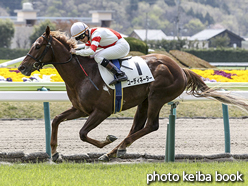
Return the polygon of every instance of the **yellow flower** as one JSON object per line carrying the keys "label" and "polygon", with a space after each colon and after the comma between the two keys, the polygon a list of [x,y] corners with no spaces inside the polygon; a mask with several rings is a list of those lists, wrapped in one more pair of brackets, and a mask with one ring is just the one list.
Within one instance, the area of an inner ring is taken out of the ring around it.
{"label": "yellow flower", "polygon": [[[29,78],[29,77],[22,75],[20,72],[18,73],[17,74],[18,70],[17,68],[10,68],[12,69],[6,68],[0,68],[0,76],[3,76],[5,78],[11,78],[13,82],[23,82],[23,79],[24,77]],[[45,69],[41,69],[40,72],[35,71],[35,72],[32,73],[30,77],[34,77],[34,74],[39,74],[39,76],[37,77],[42,78],[43,76],[44,75],[49,75],[53,74],[55,75],[51,77],[53,83],[54,82],[63,82],[63,81],[59,74],[55,68],[47,68]]]}
{"label": "yellow flower", "polygon": [[216,80],[218,82],[248,82],[248,70],[221,70],[227,73],[232,74],[231,77],[231,79],[223,76],[221,75],[216,75],[214,74],[214,70],[202,70],[195,69],[191,70],[193,71],[199,75],[206,79],[207,78],[211,80]]}
{"label": "yellow flower", "polygon": [[[218,82],[248,82],[248,70],[221,70],[227,73],[232,74],[230,79],[221,75],[218,75],[214,74],[214,70],[206,70],[192,69],[192,71],[206,79],[207,78],[210,80],[215,80]],[[11,78],[13,82],[23,82],[23,77],[30,78],[28,77],[23,75],[19,72],[18,74],[17,72],[17,68],[10,68],[12,69],[6,68],[0,68],[0,76],[2,76],[5,78]],[[43,78],[43,75],[49,76],[53,74],[54,75],[49,78],[51,78],[51,82],[63,82],[63,80],[55,68],[44,68],[46,69],[41,69],[40,72],[35,71],[30,75],[34,77],[34,74],[39,74],[38,76],[39,78]]]}

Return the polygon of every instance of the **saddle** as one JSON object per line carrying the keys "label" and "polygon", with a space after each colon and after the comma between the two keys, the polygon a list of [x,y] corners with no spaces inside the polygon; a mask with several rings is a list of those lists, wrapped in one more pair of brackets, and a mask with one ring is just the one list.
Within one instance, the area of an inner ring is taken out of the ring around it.
{"label": "saddle", "polygon": [[[126,73],[128,79],[129,80],[121,82],[121,84],[122,88],[131,87],[129,86],[134,86],[147,83],[154,81],[154,78],[147,64],[142,58],[138,56],[133,56],[135,57],[130,56],[130,57],[123,58],[116,60],[111,60],[113,64],[114,64],[118,67],[119,66],[122,71]],[[106,85],[111,89],[115,89],[115,85],[109,85],[109,84],[114,78],[113,74],[110,72],[104,67],[99,64],[98,63],[99,70],[102,78]],[[118,63],[120,64],[115,64]]]}

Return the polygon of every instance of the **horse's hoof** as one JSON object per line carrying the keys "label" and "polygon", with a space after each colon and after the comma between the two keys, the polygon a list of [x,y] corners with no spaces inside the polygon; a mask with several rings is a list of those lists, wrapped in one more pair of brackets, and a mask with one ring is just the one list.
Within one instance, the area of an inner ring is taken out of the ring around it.
{"label": "horse's hoof", "polygon": [[125,155],[126,153],[126,149],[122,149],[124,150],[117,150],[117,156],[116,154],[117,158],[119,158]]}
{"label": "horse's hoof", "polygon": [[105,162],[109,162],[109,158],[107,154],[105,154],[98,158],[99,161]]}
{"label": "horse's hoof", "polygon": [[59,157],[59,153],[57,151],[56,153],[52,155],[52,161],[55,162],[57,161]]}
{"label": "horse's hoof", "polygon": [[111,143],[118,139],[117,137],[112,135],[108,135],[106,138],[106,140],[110,141]]}

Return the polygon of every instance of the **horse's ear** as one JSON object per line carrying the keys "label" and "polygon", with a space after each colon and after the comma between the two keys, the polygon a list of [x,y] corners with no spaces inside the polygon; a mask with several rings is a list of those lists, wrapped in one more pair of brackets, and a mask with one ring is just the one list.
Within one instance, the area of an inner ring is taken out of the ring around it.
{"label": "horse's ear", "polygon": [[47,26],[46,31],[46,36],[48,37],[50,34],[50,28],[51,27]]}

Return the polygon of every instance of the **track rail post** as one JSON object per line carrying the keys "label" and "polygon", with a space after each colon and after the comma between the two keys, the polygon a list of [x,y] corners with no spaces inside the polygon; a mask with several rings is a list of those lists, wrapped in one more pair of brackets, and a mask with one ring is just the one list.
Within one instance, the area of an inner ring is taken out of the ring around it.
{"label": "track rail post", "polygon": [[[50,116],[50,109],[49,102],[43,102],[44,112],[45,126],[45,130],[46,146],[46,152],[49,156],[51,159],[51,148],[50,144],[51,136],[51,131]],[[49,90],[45,87],[43,87],[40,89],[37,90],[43,91],[47,91]]]}
{"label": "track rail post", "polygon": [[174,162],[175,160],[175,128],[176,112],[176,108],[179,103],[180,102],[170,102],[167,104],[172,106],[171,107],[169,118],[169,123],[167,125],[167,131],[166,144],[165,161],[166,162]]}
{"label": "track rail post", "polygon": [[223,117],[224,127],[225,144],[225,153],[230,153],[230,143],[231,145],[230,138],[230,130],[229,121],[228,106],[224,104],[222,104]]}

